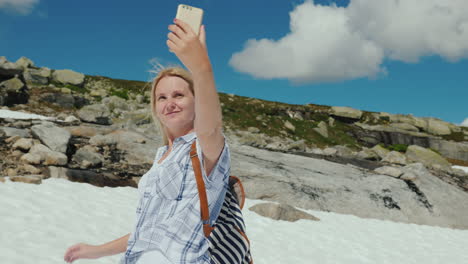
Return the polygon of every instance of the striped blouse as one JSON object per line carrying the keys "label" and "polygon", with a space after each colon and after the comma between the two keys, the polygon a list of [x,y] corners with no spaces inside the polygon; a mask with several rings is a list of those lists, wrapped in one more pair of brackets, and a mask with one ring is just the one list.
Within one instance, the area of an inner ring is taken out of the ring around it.
{"label": "striped blouse", "polygon": [[121,259],[120,264],[135,264],[144,252],[156,250],[167,258],[172,263],[191,263],[195,264],[210,263],[208,252],[208,244],[203,232],[198,192],[194,172],[189,154],[192,142],[196,141],[197,152],[202,166],[202,175],[204,179],[210,212],[210,224],[214,223],[220,211],[228,185],[230,170],[230,154],[226,139],[221,155],[208,177],[203,166],[203,158],[200,146],[195,131],[174,139],[172,152],[158,165],[158,162],[167,150],[168,146],[158,148],[152,168],[142,176],[138,185],[140,197],[136,211],[136,220],[135,227],[129,238],[125,254]]}

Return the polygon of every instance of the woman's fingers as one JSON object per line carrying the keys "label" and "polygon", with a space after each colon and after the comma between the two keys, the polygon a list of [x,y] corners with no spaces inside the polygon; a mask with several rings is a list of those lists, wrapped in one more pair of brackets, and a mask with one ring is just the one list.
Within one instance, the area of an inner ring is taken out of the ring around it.
{"label": "woman's fingers", "polygon": [[174,21],[174,23],[180,27],[186,34],[190,36],[194,36],[195,34],[195,33],[189,25],[183,21],[175,18]]}
{"label": "woman's fingers", "polygon": [[168,39],[173,42],[173,43],[177,45],[181,45],[182,43],[181,39],[176,35],[172,32],[169,32],[168,35]]}
{"label": "woman's fingers", "polygon": [[175,43],[168,39],[166,42],[166,43],[168,47],[170,52],[175,53],[175,52],[177,49],[177,45]]}
{"label": "woman's fingers", "polygon": [[203,24],[200,28],[200,29],[199,39],[201,43],[205,48],[206,46],[206,34],[204,25]]}
{"label": "woman's fingers", "polygon": [[186,34],[182,29],[181,27],[177,25],[172,24],[170,25],[169,25],[168,29],[175,34],[178,38],[182,39],[184,38]]}

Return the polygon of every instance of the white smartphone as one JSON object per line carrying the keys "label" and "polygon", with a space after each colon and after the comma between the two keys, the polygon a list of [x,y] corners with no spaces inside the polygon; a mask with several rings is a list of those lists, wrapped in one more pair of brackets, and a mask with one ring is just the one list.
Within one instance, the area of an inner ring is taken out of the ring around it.
{"label": "white smartphone", "polygon": [[185,22],[191,26],[194,32],[198,35],[200,31],[200,27],[202,22],[203,14],[203,10],[200,8],[190,6],[182,4],[179,4],[178,7],[177,11],[176,18],[181,20]]}

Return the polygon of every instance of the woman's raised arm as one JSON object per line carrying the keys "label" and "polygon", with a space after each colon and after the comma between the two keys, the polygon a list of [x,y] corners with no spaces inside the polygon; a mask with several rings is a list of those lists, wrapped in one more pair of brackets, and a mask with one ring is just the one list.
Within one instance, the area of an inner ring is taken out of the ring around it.
{"label": "woman's raised arm", "polygon": [[207,52],[205,26],[201,27],[199,36],[183,21],[175,19],[175,25],[170,25],[167,44],[171,52],[174,52],[176,55],[192,74],[194,82],[195,100],[195,115],[194,128],[202,148],[204,164],[206,175],[210,174],[212,169],[216,163],[224,146],[224,137],[222,133],[222,115],[219,98],[215,85],[213,70]]}

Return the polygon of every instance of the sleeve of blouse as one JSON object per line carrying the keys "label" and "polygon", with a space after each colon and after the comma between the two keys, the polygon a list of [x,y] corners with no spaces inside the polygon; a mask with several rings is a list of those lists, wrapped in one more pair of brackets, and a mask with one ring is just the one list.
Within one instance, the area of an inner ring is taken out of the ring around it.
{"label": "sleeve of blouse", "polygon": [[226,138],[223,133],[224,138],[225,138],[224,142],[224,146],[222,151],[216,163],[211,171],[209,176],[207,177],[205,168],[204,167],[202,151],[198,138],[196,138],[196,142],[197,152],[201,165],[202,174],[204,181],[208,188],[213,187],[214,184],[218,185],[222,182],[227,182],[230,174],[230,151],[227,142]]}

